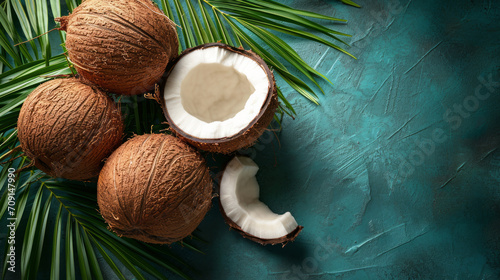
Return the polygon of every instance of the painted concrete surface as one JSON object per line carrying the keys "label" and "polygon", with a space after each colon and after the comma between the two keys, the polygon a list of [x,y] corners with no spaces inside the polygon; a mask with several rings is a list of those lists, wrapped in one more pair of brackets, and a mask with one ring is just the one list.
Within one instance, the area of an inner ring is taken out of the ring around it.
{"label": "painted concrete surface", "polygon": [[201,225],[199,234],[210,242],[202,247],[206,254],[202,255],[186,250],[179,250],[184,257],[199,270],[198,279],[500,279],[500,108],[500,1],[432,1],[390,0],[358,1],[364,8],[358,9],[342,5],[338,1],[296,0],[283,2],[293,6],[348,19],[350,24],[333,26],[342,31],[353,34],[350,51],[360,59],[355,60],[319,44],[306,42],[290,37],[284,37],[306,60],[331,79],[334,83],[320,99],[322,106],[315,106],[287,87],[283,87],[298,112],[296,120],[285,118],[278,142],[271,134],[266,134],[260,145],[250,151],[261,168],[257,178],[261,186],[261,199],[277,212],[291,211],[304,229],[295,242],[285,246],[262,246],[242,238],[238,233],[229,230],[219,212],[217,198],[208,216]]}

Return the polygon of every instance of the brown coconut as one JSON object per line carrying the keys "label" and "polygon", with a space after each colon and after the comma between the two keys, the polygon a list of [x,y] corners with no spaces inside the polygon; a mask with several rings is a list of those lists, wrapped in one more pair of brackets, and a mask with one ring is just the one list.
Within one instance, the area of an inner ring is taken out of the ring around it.
{"label": "brown coconut", "polygon": [[27,98],[23,104],[18,120],[18,135],[23,151],[33,161],[35,166],[51,176],[75,180],[86,180],[97,176],[103,164],[103,160],[121,143],[124,127],[120,111],[112,99],[95,86],[82,82],[75,78],[49,80],[37,87]]}
{"label": "brown coconut", "polygon": [[212,183],[209,171],[202,156],[195,150],[180,140],[170,135],[160,134],[151,134],[134,137],[123,144],[108,159],[100,174],[98,182],[98,201],[100,212],[111,229],[119,235],[151,243],[171,243],[181,240],[192,233],[203,219],[211,204],[212,192]]}
{"label": "brown coconut", "polygon": [[[176,133],[179,138],[202,150],[211,152],[227,154],[231,153],[237,150],[247,148],[255,144],[258,139],[269,126],[273,119],[278,105],[278,101],[277,90],[274,75],[262,58],[252,51],[234,47],[219,43],[209,43],[185,50],[181,55],[174,60],[169,68],[169,72],[166,79],[162,83],[159,101],[163,109],[166,118],[170,126]],[[207,49],[209,48],[218,48],[230,51],[254,60],[262,69],[266,73],[269,83],[266,100],[260,108],[259,114],[251,120],[248,120],[248,125],[243,129],[237,133],[228,137],[209,139],[201,139],[189,134],[185,131],[177,124],[173,120],[168,110],[165,101],[164,92],[165,85],[169,82],[168,78],[171,72],[182,59],[194,51]]]}
{"label": "brown coconut", "polygon": [[71,61],[74,65],[80,76],[111,92],[127,95],[141,94],[151,89],[164,72],[168,62],[178,54],[178,41],[174,23],[150,0],[87,0],[73,10],[73,14],[55,19],[61,23],[60,30],[66,31],[66,47]]}

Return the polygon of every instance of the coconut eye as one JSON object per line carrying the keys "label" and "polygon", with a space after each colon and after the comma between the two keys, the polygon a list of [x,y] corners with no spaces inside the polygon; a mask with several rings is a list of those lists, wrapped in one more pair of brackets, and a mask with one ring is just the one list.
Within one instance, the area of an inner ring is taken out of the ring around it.
{"label": "coconut eye", "polygon": [[253,145],[269,125],[272,120],[278,104],[274,76],[262,59],[252,52],[239,49],[218,43],[212,43],[186,50],[176,61],[170,71],[164,85],[161,101],[165,115],[169,123],[179,136],[197,148],[211,152],[228,153]]}

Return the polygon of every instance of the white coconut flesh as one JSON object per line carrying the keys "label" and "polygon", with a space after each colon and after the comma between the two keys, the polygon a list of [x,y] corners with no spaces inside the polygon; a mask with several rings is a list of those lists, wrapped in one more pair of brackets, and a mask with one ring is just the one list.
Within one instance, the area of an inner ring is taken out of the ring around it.
{"label": "white coconut flesh", "polygon": [[297,228],[298,224],[290,212],[280,215],[271,211],[268,206],[259,200],[259,185],[255,177],[259,168],[249,157],[237,157],[229,162],[224,172],[220,186],[220,199],[221,205],[226,216],[241,228],[246,233],[257,237],[261,239],[277,239],[286,236]]}
{"label": "white coconut flesh", "polygon": [[259,114],[261,109],[267,98],[270,84],[266,71],[254,60],[244,55],[219,47],[208,48],[195,50],[182,56],[171,71],[164,88],[164,99],[168,113],[172,122],[184,132],[199,139],[214,139],[227,138],[235,135],[244,130]]}

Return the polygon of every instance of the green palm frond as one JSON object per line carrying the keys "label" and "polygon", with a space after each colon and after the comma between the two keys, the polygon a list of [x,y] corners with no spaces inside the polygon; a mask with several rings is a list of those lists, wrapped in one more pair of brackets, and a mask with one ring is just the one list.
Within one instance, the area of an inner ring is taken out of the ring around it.
{"label": "green palm frond", "polygon": [[[194,269],[177,256],[168,248],[151,245],[117,236],[108,230],[97,209],[95,182],[83,183],[49,178],[42,172],[30,166],[30,161],[16,148],[19,144],[17,137],[16,123],[21,106],[28,94],[41,83],[55,76],[73,74],[73,70],[65,55],[52,53],[55,48],[61,54],[64,50],[65,32],[44,33],[57,26],[50,20],[70,12],[80,4],[80,0],[4,0],[0,5],[0,108],[0,162],[4,162],[0,170],[0,220],[6,221],[12,211],[16,220],[16,248],[18,273],[24,279],[36,279],[45,259],[51,265],[43,270],[50,275],[50,279],[103,279],[102,264],[106,265],[121,279],[131,278],[146,279],[147,275],[160,279],[166,278],[162,272],[166,270],[182,278],[190,278],[185,272]],[[331,83],[329,79],[305,62],[295,50],[281,38],[280,34],[290,35],[323,44],[351,56],[344,48],[348,46],[343,39],[350,36],[324,26],[324,22],[343,24],[344,20],[292,8],[274,1],[259,0],[160,0],[159,5],[168,16],[178,24],[179,51],[201,44],[220,41],[230,45],[251,49],[262,57],[279,76],[296,91],[314,103],[318,103],[317,91],[323,92],[319,80]],[[126,132],[130,134],[164,130],[167,126],[162,123],[163,115],[159,106],[140,96],[136,97],[120,97],[121,108],[125,116]],[[8,209],[8,168],[19,170],[15,184],[15,209]],[[295,111],[283,92],[278,88],[280,103],[278,110],[280,114],[296,115]],[[193,235],[193,239],[183,241],[182,245],[190,250],[200,252],[196,245],[198,238]],[[4,250],[2,266],[2,280],[7,272],[6,254],[9,250]],[[0,248],[7,248],[7,240],[3,240]],[[346,4],[358,6],[351,1],[342,0]],[[24,44],[19,43],[37,37]]]}
{"label": "green palm frond", "polygon": [[[329,79],[305,62],[291,46],[279,37],[279,33],[290,35],[321,43],[353,57],[341,45],[348,46],[340,37],[350,37],[350,35],[336,31],[314,21],[311,19],[319,19],[329,21],[333,23],[345,23],[345,20],[306,11],[294,9],[288,6],[269,0],[200,0],[196,1],[162,0],[161,5],[165,13],[179,24],[180,41],[183,48],[190,48],[201,44],[219,41],[233,46],[249,48],[264,58],[265,62],[295,90],[314,103],[318,104],[318,98],[313,89],[301,79],[304,78],[322,92],[323,90],[317,81],[318,77],[331,84]],[[295,111],[283,95],[279,99],[285,105],[281,107],[286,114],[293,115]],[[298,71],[301,75],[300,77],[291,73]],[[285,66],[281,61],[286,62],[289,66]],[[315,34],[322,34],[324,38]],[[197,4],[197,8],[192,4]]]}
{"label": "green palm frond", "polygon": [[353,7],[361,8],[361,6],[350,0],[341,0],[342,2],[348,5],[355,6]]}
{"label": "green palm frond", "polygon": [[[120,238],[108,230],[104,221],[97,211],[96,189],[94,184],[71,182],[45,178],[44,174],[39,171],[32,171],[26,174],[24,179],[17,181],[16,190],[16,203],[15,210],[17,221],[28,219],[24,229],[17,228],[16,233],[17,238],[24,236],[22,242],[16,242],[21,249],[20,269],[22,279],[35,279],[37,274],[41,259],[42,251],[51,252],[51,279],[75,279],[76,270],[80,271],[82,279],[102,279],[102,273],[96,255],[100,255],[121,279],[126,279],[114,258],[118,259],[122,265],[138,279],[145,279],[143,271],[159,279],[165,278],[156,266],[167,269],[184,278],[190,278],[181,270],[176,267],[176,263],[188,268],[185,263],[173,254],[166,248],[148,245],[130,239]],[[3,216],[8,201],[4,195],[0,202]],[[1,171],[5,172],[9,167],[20,168],[26,160],[22,159],[18,164],[13,164]],[[52,247],[44,248],[45,239],[52,241]],[[7,264],[4,262],[2,274],[5,276]],[[48,216],[55,217],[51,223],[48,222]],[[189,240],[184,242],[189,246],[193,246]],[[64,269],[66,276],[62,277]],[[62,236],[65,240],[63,245]]]}

